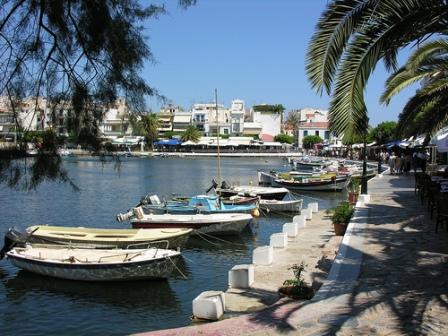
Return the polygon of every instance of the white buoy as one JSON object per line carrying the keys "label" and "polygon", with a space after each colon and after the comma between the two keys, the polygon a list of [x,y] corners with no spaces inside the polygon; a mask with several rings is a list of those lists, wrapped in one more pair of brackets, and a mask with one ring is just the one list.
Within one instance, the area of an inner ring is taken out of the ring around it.
{"label": "white buoy", "polygon": [[296,237],[298,233],[298,224],[293,222],[291,223],[285,223],[282,228],[282,232],[287,234],[288,237]]}
{"label": "white buoy", "polygon": [[306,216],[302,213],[301,215],[297,215],[293,217],[293,222],[298,224],[298,229],[301,229],[306,227]]}
{"label": "white buoy", "polygon": [[242,264],[240,265],[235,265],[228,273],[229,277],[228,282],[230,288],[250,288],[250,287],[254,281],[254,266],[251,264]]}
{"label": "white buoy", "polygon": [[271,246],[262,246],[255,248],[253,251],[253,264],[256,265],[270,265],[273,261],[274,254],[273,247]]}
{"label": "white buoy", "polygon": [[215,321],[220,319],[224,313],[225,309],[225,296],[224,292],[220,291],[205,291],[200,294],[194,299],[192,303],[193,307],[193,315],[197,318],[211,320]]}
{"label": "white buoy", "polygon": [[270,246],[274,247],[275,248],[286,248],[288,243],[287,234],[283,232],[281,233],[276,233],[271,235],[270,238]]}
{"label": "white buoy", "polygon": [[313,202],[308,204],[308,208],[311,208],[311,210],[313,213],[317,213],[318,211],[318,204],[317,202]]}

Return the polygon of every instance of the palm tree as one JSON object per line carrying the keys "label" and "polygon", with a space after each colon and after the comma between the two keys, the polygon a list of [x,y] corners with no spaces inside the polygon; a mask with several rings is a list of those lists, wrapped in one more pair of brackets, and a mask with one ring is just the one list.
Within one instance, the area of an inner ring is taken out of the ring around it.
{"label": "palm tree", "polygon": [[367,110],[364,100],[364,91],[369,77],[379,60],[383,59],[388,70],[397,69],[397,54],[399,49],[413,42],[419,42],[436,33],[447,34],[448,2],[443,0],[333,0],[328,4],[317,25],[316,30],[310,42],[307,55],[306,68],[312,87],[320,93],[324,91],[331,95],[329,114],[330,127],[339,134],[359,133],[364,135],[368,123]]}
{"label": "palm tree", "polygon": [[201,132],[193,125],[189,125],[184,132],[181,137],[182,141],[187,141],[198,142],[201,137]]}
{"label": "palm tree", "polygon": [[300,117],[300,113],[297,111],[293,111],[289,113],[286,122],[286,124],[292,128],[294,136],[294,142],[297,146],[298,144],[298,133],[301,122]]}
{"label": "palm tree", "polygon": [[153,146],[153,142],[157,139],[158,135],[158,130],[159,124],[158,115],[155,113],[151,113],[146,115],[142,115],[140,121],[141,128],[143,129],[146,143],[152,148]]}
{"label": "palm tree", "polygon": [[325,91],[331,95],[329,114],[330,128],[339,134],[350,135],[358,134],[364,137],[364,156],[362,187],[362,194],[367,193],[366,165],[366,139],[369,119],[364,99],[364,92],[369,77],[374,70],[379,60],[383,59],[388,70],[397,70],[397,54],[399,49],[413,42],[420,42],[435,33],[447,34],[448,4],[446,0],[333,0],[327,6],[326,11],[322,14],[310,43],[307,55],[306,70],[312,87],[321,93]]}
{"label": "palm tree", "polygon": [[389,104],[391,98],[413,83],[420,82],[421,86],[414,96],[408,101],[399,117],[399,121],[397,129],[399,135],[408,137],[416,134],[420,134],[424,133],[431,134],[444,126],[448,123],[448,82],[447,78],[448,72],[448,39],[439,39],[424,44],[415,51],[410,57],[405,66],[400,69],[390,76],[386,83],[386,89],[380,99],[384,104]]}

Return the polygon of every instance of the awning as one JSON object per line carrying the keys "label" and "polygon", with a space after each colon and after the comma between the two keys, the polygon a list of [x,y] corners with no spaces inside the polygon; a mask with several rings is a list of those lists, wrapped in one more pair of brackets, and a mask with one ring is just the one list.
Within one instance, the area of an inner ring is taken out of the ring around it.
{"label": "awning", "polygon": [[401,140],[397,140],[385,144],[384,146],[385,146],[389,149],[393,147],[407,148],[410,144],[409,142]]}
{"label": "awning", "polygon": [[191,117],[190,115],[175,115],[173,119],[173,123],[190,123]]}
{"label": "awning", "polygon": [[154,142],[153,144],[156,146],[174,146],[181,145],[182,142],[176,139],[170,139],[168,140],[159,140]]}
{"label": "awning", "polygon": [[437,132],[436,136],[432,139],[431,143],[435,144],[437,147],[437,151],[443,153],[448,152],[448,127]]}
{"label": "awning", "polygon": [[190,140],[187,141],[182,143],[181,145],[184,146],[190,146],[199,145],[199,143],[194,142]]}

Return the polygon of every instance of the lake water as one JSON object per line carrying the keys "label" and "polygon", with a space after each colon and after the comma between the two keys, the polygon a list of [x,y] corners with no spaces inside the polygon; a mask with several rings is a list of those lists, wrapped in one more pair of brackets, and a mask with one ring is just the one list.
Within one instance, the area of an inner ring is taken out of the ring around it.
{"label": "lake water", "polygon": [[[282,225],[291,218],[279,215],[255,219],[249,229],[237,237],[224,237],[225,241],[205,241],[198,238],[191,240],[183,253],[181,268],[188,278],[177,275],[166,281],[143,281],[116,283],[85,283],[48,278],[18,270],[6,260],[0,261],[0,335],[120,335],[189,325],[192,312],[192,300],[200,293],[206,290],[225,290],[227,286],[227,273],[234,265],[251,262],[252,251],[255,247],[268,244],[270,234],[281,231]],[[133,207],[145,193],[156,192],[160,198],[181,195],[203,194],[216,176],[217,166],[215,158],[147,158],[124,161],[119,165],[113,162],[103,163],[93,160],[72,160],[64,163],[69,175],[81,190],[77,193],[68,184],[44,183],[32,192],[12,190],[2,185],[0,189],[1,210],[0,221],[0,232],[1,238],[10,226],[26,227],[37,224],[116,228],[128,228],[130,224],[115,222],[115,215]],[[222,158],[221,163],[222,178],[232,183],[247,184],[251,181],[256,182],[256,170],[280,169],[286,162],[281,159],[249,158]],[[344,193],[308,193],[304,198],[304,207],[308,202],[319,200],[319,208],[327,208],[346,198]]]}

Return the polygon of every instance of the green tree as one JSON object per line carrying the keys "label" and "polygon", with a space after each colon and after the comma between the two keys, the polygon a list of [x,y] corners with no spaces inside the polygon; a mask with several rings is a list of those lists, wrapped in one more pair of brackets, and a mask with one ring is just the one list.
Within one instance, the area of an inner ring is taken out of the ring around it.
{"label": "green tree", "polygon": [[143,130],[146,142],[151,149],[153,148],[153,142],[157,139],[158,135],[158,130],[159,124],[158,115],[155,113],[151,113],[149,114],[140,116],[140,120],[139,125],[140,123]]}
{"label": "green tree", "polygon": [[386,83],[386,88],[381,98],[382,103],[388,104],[393,97],[405,88],[414,83],[420,82],[421,86],[417,91],[414,96],[410,98],[399,117],[399,122],[397,126],[397,134],[402,137],[409,137],[424,133],[431,134],[448,124],[448,39],[438,39],[421,45],[410,57],[404,66],[390,76]]}
{"label": "green tree", "polygon": [[[145,96],[162,96],[141,77],[144,61],[154,61],[142,23],[165,13],[163,2],[157,5],[144,5],[145,2],[134,0],[108,0],[100,1],[78,0],[38,1],[32,0],[12,0],[1,2],[0,19],[0,94],[8,97],[14,113],[17,117],[16,103],[24,97],[37,97],[33,112],[39,113],[38,98],[44,95],[52,102],[58,102],[71,107],[72,114],[67,125],[68,132],[75,132],[78,140],[98,146],[98,125],[103,117],[102,110],[97,108],[114,102],[118,96],[125,96],[131,111],[144,111]],[[36,187],[41,180],[58,178],[64,181],[69,180],[65,173],[59,174],[55,171],[60,168],[60,160],[50,156],[46,162],[39,159],[34,161],[35,169],[26,169],[26,162],[20,167],[19,162],[8,161],[0,163],[0,181],[12,187],[22,184],[27,187]],[[196,0],[178,0],[179,4],[184,7],[194,4]],[[32,170],[34,183],[22,182],[22,177],[26,178]]]}
{"label": "green tree", "polygon": [[280,133],[282,134],[279,134],[274,137],[274,141],[278,141],[277,142],[290,144],[294,143],[294,137],[290,135],[284,133]]}
{"label": "green tree", "polygon": [[308,135],[310,136],[305,136],[302,141],[302,144],[304,148],[309,149],[313,148],[314,145],[318,143],[323,143],[323,139],[316,135]]}
{"label": "green tree", "polygon": [[329,2],[325,11],[321,16],[309,45],[307,56],[306,67],[307,74],[313,88],[320,93],[325,91],[332,96],[329,109],[330,128],[340,134],[348,134],[353,133],[364,134],[367,128],[368,122],[367,110],[364,100],[364,92],[368,79],[379,60],[383,60],[388,70],[397,69],[397,54],[400,48],[421,40],[432,34],[446,32],[446,23],[448,8],[448,2],[441,0],[335,0]]}
{"label": "green tree", "polygon": [[370,131],[370,137],[372,141],[376,141],[377,144],[380,145],[396,140],[396,131],[397,123],[394,121],[387,121],[379,124],[374,128]]}
{"label": "green tree", "polygon": [[300,115],[301,114],[296,111],[293,111],[289,113],[286,120],[286,124],[290,127],[292,128],[294,137],[294,143],[297,144],[297,137],[300,125],[301,125]]}
{"label": "green tree", "polygon": [[199,141],[202,135],[200,131],[193,125],[189,125],[184,132],[181,137],[181,140],[184,142],[188,141],[197,142]]}

